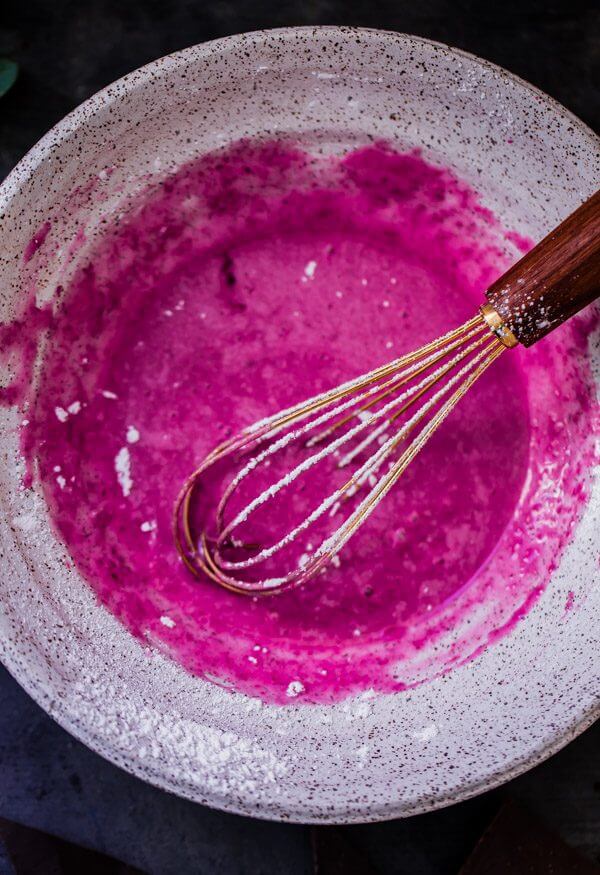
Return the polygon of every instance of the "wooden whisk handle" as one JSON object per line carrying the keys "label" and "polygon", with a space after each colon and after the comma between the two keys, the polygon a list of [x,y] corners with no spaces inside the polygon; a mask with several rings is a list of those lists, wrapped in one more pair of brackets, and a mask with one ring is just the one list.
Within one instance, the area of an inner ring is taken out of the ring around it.
{"label": "wooden whisk handle", "polygon": [[528,348],[600,295],[600,192],[599,190],[486,290],[486,298],[518,341]]}

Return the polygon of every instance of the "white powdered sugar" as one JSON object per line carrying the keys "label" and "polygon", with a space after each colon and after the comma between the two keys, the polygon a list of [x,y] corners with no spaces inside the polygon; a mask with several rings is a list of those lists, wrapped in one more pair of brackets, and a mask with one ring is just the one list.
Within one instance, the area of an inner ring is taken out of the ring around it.
{"label": "white powdered sugar", "polygon": [[305,282],[309,279],[313,279],[317,266],[317,262],[311,259],[306,265],[304,269],[304,274],[303,281]]}
{"label": "white powdered sugar", "polygon": [[286,690],[286,695],[291,698],[297,697],[301,693],[305,691],[305,687],[299,680],[290,682]]}
{"label": "white powdered sugar", "polygon": [[434,723],[432,723],[412,733],[412,737],[423,742],[428,742],[434,739],[439,734],[440,728]]}
{"label": "white powdered sugar", "polygon": [[120,486],[124,497],[129,497],[133,486],[133,481],[131,475],[131,459],[128,447],[122,447],[116,455],[114,464],[117,477]]}
{"label": "white powdered sugar", "polygon": [[54,407],[54,412],[58,420],[63,423],[66,422],[70,415],[75,415],[79,413],[83,405],[77,400],[68,405],[66,409],[60,406]]}

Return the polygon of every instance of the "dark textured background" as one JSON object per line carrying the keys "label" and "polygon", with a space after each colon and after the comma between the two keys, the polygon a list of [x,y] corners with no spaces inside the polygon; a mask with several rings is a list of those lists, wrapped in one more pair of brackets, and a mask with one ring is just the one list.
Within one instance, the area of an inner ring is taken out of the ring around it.
{"label": "dark textured background", "polygon": [[[202,2],[198,0],[53,0],[0,0],[0,55],[18,61],[21,75],[11,92],[0,100],[0,179],[49,127],[92,93],[135,67],[187,45],[246,30],[297,24],[349,24],[392,29],[421,35],[464,48],[510,69],[557,98],[596,130],[600,130],[600,2],[569,0],[478,2],[466,0],[353,0],[307,0],[303,2]],[[303,875],[312,871],[308,828],[258,822],[214,812],[167,795],[118,770],[69,737],[32,702],[5,671],[0,670],[0,817],[30,825],[113,855],[150,873],[214,875]],[[379,875],[454,875],[505,798],[516,798],[590,858],[600,862],[600,722],[553,759],[501,789],[443,811],[401,821],[345,828],[342,838],[366,852]]]}

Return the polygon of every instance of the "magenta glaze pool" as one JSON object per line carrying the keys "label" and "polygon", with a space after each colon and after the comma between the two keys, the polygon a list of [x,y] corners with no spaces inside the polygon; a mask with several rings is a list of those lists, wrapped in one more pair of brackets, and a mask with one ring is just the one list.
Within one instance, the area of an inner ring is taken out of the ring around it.
{"label": "magenta glaze pool", "polygon": [[[590,317],[577,319],[532,349],[507,352],[483,377],[328,572],[301,589],[267,599],[240,597],[190,575],[175,552],[171,530],[172,505],[183,480],[213,446],[245,425],[413,349],[474,315],[486,287],[528,246],[480,206],[476,193],[450,172],[380,144],[337,157],[315,157],[284,143],[242,144],[202,159],[149,190],[105,235],[62,294],[36,395],[29,407],[21,442],[42,483],[54,523],[76,564],[100,599],[149,649],[157,648],[195,674],[272,702],[333,701],[363,690],[394,691],[422,682],[470,659],[518,622],[546,584],[586,500],[586,475],[592,452],[593,387],[584,353]],[[37,257],[53,230],[43,227],[25,257]],[[43,324],[38,311],[30,310],[29,322]]]}

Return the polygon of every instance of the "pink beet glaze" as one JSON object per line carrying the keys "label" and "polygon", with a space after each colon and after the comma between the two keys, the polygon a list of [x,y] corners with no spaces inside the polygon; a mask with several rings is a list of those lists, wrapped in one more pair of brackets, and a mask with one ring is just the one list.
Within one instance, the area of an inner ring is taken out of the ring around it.
{"label": "pink beet glaze", "polygon": [[55,527],[98,598],[141,640],[211,681],[275,702],[336,700],[364,690],[395,691],[431,678],[467,660],[513,627],[542,592],[584,505],[597,414],[585,348],[591,319],[577,319],[532,349],[507,352],[479,382],[340,557],[341,563],[302,589],[262,601],[233,595],[187,573],[174,549],[170,525],[173,503],[184,478],[217,442],[255,420],[382,363],[447,331],[475,313],[487,285],[517,257],[524,240],[504,230],[465,183],[415,154],[398,154],[381,144],[339,158],[314,158],[288,145],[243,143],[182,169],[140,198],[119,226],[106,233],[64,292],[22,442],[30,459],[35,458]]}

